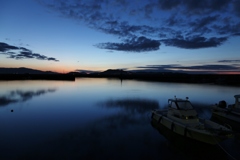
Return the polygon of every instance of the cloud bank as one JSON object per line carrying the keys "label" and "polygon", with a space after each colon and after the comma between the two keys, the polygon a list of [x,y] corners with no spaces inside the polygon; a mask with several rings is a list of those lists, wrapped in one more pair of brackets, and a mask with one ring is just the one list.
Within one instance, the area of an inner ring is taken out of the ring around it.
{"label": "cloud bank", "polygon": [[[202,65],[186,66],[175,64],[172,64],[168,65],[154,65],[140,66],[136,67],[141,70],[139,71],[156,72],[174,72],[199,73],[206,73],[219,72],[223,72],[227,73],[228,72],[239,74],[240,66],[240,65],[226,64],[218,64]],[[235,62],[239,62],[240,60],[221,60],[217,62],[226,63]]]}
{"label": "cloud bank", "polygon": [[69,1],[61,0],[56,1],[52,0],[37,0],[43,5],[57,12],[62,16],[80,21],[84,23],[89,27],[104,33],[114,35],[120,39],[121,43],[117,42],[101,42],[95,46],[101,49],[105,49],[118,51],[137,52],[155,51],[159,49],[161,44],[169,46],[187,49],[197,49],[222,46],[229,38],[240,35],[240,2],[237,0],[203,0],[199,1],[191,0],[175,0],[171,1],[167,0],[132,1],[122,0],[108,1],[110,0],[73,0]]}
{"label": "cloud bank", "polygon": [[6,43],[0,42],[0,54],[3,54],[8,56],[8,58],[17,59],[17,60],[22,59],[33,59],[42,60],[53,61],[57,62],[60,61],[55,58],[51,57],[47,57],[47,56],[36,53],[34,53],[30,50],[26,48],[22,47],[13,46]]}
{"label": "cloud bank", "polygon": [[111,42],[106,43],[102,43],[95,45],[99,48],[113,50],[123,51],[136,52],[152,51],[157,50],[159,49],[160,43],[159,41],[153,40],[147,38],[142,36],[143,37],[132,38],[134,39],[129,40],[125,40],[125,42],[123,43],[109,43]]}

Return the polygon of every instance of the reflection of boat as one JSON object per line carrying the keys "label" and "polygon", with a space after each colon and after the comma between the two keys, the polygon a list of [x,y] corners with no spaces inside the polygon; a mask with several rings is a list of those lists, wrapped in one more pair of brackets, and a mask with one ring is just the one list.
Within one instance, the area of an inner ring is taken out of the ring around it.
{"label": "reflection of boat", "polygon": [[[206,143],[200,143],[202,142],[196,143],[196,141],[195,140],[191,140],[191,139],[172,132],[164,126],[163,125],[159,125],[157,121],[153,120],[151,122],[152,127],[155,129],[162,135],[167,139],[167,146],[165,147],[168,147],[176,153],[176,154],[180,152],[180,155],[183,154],[184,154],[184,159],[206,159],[207,156],[208,158],[209,159],[227,159],[227,156],[225,152],[217,145],[209,145]],[[177,157],[179,158],[177,159],[181,159],[181,157]],[[164,159],[168,159],[170,158],[166,158]],[[179,156],[179,154],[177,155],[178,156]]]}
{"label": "reflection of boat", "polygon": [[188,99],[188,97],[186,100],[174,98],[175,99],[170,99],[168,100],[169,106],[168,110],[152,110],[152,120],[153,120],[157,121],[159,125],[165,126],[167,130],[168,129],[175,133],[191,139],[210,144],[217,144],[217,143],[226,139],[232,137],[232,131],[228,128],[226,127],[209,120],[199,118],[197,113]]}
{"label": "reflection of boat", "polygon": [[240,131],[240,95],[236,95],[234,96],[235,100],[235,104],[232,104],[227,106],[227,103],[225,101],[221,101],[217,104],[213,106],[212,107],[212,120],[214,120],[222,124],[226,124],[230,125],[233,129],[233,130]]}

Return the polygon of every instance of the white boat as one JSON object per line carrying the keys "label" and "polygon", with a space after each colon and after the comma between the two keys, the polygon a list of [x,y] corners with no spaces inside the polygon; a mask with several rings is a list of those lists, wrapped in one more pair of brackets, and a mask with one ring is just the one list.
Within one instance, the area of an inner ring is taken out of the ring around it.
{"label": "white boat", "polygon": [[213,106],[212,107],[212,119],[213,119],[222,124],[226,124],[230,125],[233,129],[233,130],[240,131],[240,95],[234,95],[235,101],[235,103],[227,106],[227,103],[223,100],[221,101],[217,104]]}
{"label": "white boat", "polygon": [[174,99],[169,99],[168,102],[169,105],[167,110],[152,110],[152,120],[157,121],[158,125],[163,125],[166,129],[170,130],[175,133],[191,139],[206,143],[215,145],[222,141],[232,137],[232,130],[224,126],[207,119],[200,119],[196,111],[193,107],[191,103],[188,99],[188,97],[185,99],[179,99],[175,97]]}

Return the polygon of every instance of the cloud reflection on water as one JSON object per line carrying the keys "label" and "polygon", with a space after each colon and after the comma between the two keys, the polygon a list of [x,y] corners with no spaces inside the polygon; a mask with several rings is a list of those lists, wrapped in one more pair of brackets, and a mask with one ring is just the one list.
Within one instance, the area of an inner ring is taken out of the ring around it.
{"label": "cloud reflection on water", "polygon": [[[148,99],[126,98],[124,99],[107,100],[97,104],[106,108],[107,109],[112,108],[119,108],[124,109],[119,112],[103,117],[85,125],[74,130],[68,131],[65,134],[59,135],[55,139],[48,142],[44,142],[41,146],[37,146],[34,150],[22,156],[23,159],[131,159],[194,159],[210,156],[216,156],[211,153],[218,154],[219,150],[213,147],[211,148],[198,147],[196,143],[190,146],[186,146],[184,141],[184,149],[178,148],[179,143],[175,144],[168,143],[164,136],[155,131],[152,126],[150,117],[151,109],[157,109],[159,106],[157,101]],[[219,156],[225,157],[225,155],[221,150]],[[205,154],[200,155],[199,150],[204,151]],[[190,147],[192,153],[189,153],[188,147]],[[198,110],[200,108],[196,106]]]}
{"label": "cloud reflection on water", "polygon": [[[43,159],[47,158],[60,159],[64,157],[67,159],[119,159],[130,158],[139,159],[143,158],[146,159],[151,156],[158,157],[165,152],[163,151],[159,151],[158,141],[153,138],[156,133],[152,133],[152,129],[150,123],[150,117],[151,109],[155,109],[159,107],[158,102],[153,100],[133,98],[133,99],[126,98],[126,99],[109,100],[96,104],[107,108],[102,109],[117,108],[124,109],[119,112],[106,116],[105,116],[90,123],[71,131],[69,131],[53,140],[45,143],[39,148],[37,147],[35,151],[22,157],[25,159],[34,159],[38,158]],[[38,151],[41,150],[41,153]]]}
{"label": "cloud reflection on water", "polygon": [[109,100],[105,101],[107,102],[102,102],[98,104],[100,105],[109,108],[122,108],[126,111],[131,113],[135,113],[136,112],[142,114],[148,112],[149,112],[153,109],[155,109],[159,108],[159,104],[157,100],[143,99],[138,98],[134,98],[130,99],[131,98],[124,98],[126,99]]}
{"label": "cloud reflection on water", "polygon": [[42,89],[35,91],[26,91],[18,90],[10,91],[10,92],[0,96],[0,107],[6,106],[12,103],[23,102],[29,100],[34,97],[42,95],[48,93],[54,92],[57,90],[53,88],[48,88],[50,89]]}
{"label": "cloud reflection on water", "polygon": [[176,134],[167,129],[163,126],[158,124],[159,123],[153,120],[151,122],[152,127],[155,129],[168,140],[168,147],[176,153],[182,155],[184,155],[183,159],[186,159],[187,156],[190,159],[204,159],[207,157],[213,159],[227,159],[227,154],[223,152],[222,148],[221,148],[217,145],[210,145],[202,143],[198,143],[197,141],[193,141],[188,139],[187,138]]}

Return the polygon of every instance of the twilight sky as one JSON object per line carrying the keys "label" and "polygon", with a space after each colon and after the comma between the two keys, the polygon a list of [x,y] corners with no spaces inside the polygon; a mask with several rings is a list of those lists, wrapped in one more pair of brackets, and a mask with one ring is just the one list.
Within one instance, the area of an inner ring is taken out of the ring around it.
{"label": "twilight sky", "polygon": [[0,67],[24,67],[48,71],[54,71],[63,73],[73,71],[103,71],[107,69],[142,70],[165,71],[187,71],[191,73],[201,72],[208,73],[240,73],[240,0],[16,0],[0,0]]}

